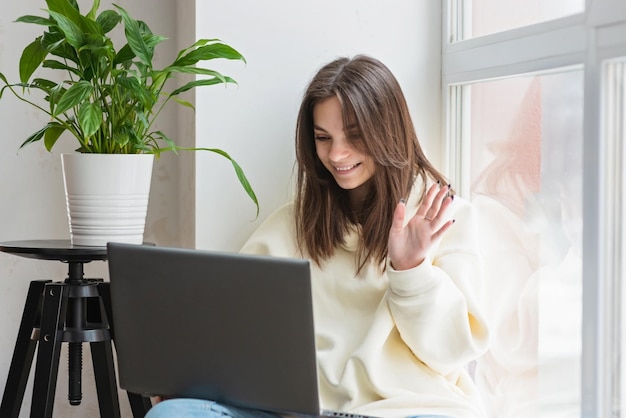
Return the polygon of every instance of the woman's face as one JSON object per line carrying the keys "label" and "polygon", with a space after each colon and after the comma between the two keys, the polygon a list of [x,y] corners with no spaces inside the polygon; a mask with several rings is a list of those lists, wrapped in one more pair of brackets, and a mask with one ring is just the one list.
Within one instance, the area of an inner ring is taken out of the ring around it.
{"label": "woman's face", "polygon": [[352,145],[356,141],[361,141],[360,133],[356,125],[344,127],[342,109],[339,99],[335,95],[318,103],[314,106],[313,115],[315,144],[317,156],[325,167],[332,175],[340,187],[346,190],[354,190],[365,184],[373,175],[375,170],[375,164],[372,157],[364,154]]}

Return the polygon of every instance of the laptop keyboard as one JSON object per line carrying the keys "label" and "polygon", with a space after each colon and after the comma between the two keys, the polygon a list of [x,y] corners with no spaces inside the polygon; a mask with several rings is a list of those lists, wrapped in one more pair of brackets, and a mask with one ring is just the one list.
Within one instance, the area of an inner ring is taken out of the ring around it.
{"label": "laptop keyboard", "polygon": [[341,418],[375,418],[370,416],[352,413],[340,411],[327,410],[323,410],[321,415],[324,417]]}

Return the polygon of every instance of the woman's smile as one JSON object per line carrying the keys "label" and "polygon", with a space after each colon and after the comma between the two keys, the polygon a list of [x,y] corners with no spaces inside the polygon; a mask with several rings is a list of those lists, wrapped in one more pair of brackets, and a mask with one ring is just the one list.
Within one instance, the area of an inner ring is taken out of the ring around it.
{"label": "woman's smile", "polygon": [[318,157],[327,170],[331,173],[338,185],[345,190],[353,190],[366,183],[372,176],[375,170],[375,164],[373,158],[360,151],[354,144],[363,139],[355,126],[351,125],[344,127],[343,111],[339,99],[334,96],[316,104],[313,111],[314,131],[316,151]]}
{"label": "woman's smile", "polygon": [[353,165],[347,166],[334,166],[335,170],[341,174],[346,174],[350,172],[351,172],[359,166],[362,164],[360,163],[358,163]]}

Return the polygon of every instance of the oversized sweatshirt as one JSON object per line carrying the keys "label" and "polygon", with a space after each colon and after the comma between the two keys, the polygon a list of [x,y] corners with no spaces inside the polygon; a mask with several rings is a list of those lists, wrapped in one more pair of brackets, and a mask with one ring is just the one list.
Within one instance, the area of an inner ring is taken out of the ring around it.
{"label": "oversized sweatshirt", "polygon": [[[488,330],[480,306],[482,267],[478,249],[475,216],[470,203],[456,196],[447,213],[456,222],[434,246],[426,259],[418,266],[410,270],[396,271],[387,263],[385,271],[375,264],[366,265],[356,276],[356,251],[360,230],[356,225],[331,257],[320,265],[311,262],[311,273],[320,401],[321,408],[354,412],[383,417],[405,417],[421,414],[440,414],[455,417],[483,417],[484,413],[479,394],[468,371],[468,365],[488,349]],[[280,208],[266,219],[242,248],[242,252],[281,257],[308,257],[297,246],[295,235],[294,205],[290,203]],[[408,200],[405,223],[416,213],[419,197],[415,191]]]}

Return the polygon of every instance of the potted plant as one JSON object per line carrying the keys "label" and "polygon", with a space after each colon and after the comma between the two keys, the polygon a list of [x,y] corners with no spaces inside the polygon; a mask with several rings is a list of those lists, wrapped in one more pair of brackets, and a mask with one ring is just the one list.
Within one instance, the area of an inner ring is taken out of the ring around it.
{"label": "potted plant", "polygon": [[[153,128],[163,108],[172,101],[193,109],[193,105],[181,98],[181,94],[197,87],[235,83],[233,79],[218,72],[196,65],[213,59],[246,60],[234,48],[216,39],[202,39],[180,51],[172,63],[161,70],[153,67],[154,48],[166,38],[153,34],[146,22],[134,19],[121,6],[99,12],[100,0],[94,0],[91,9],[82,15],[76,0],[46,0],[48,17],[25,15],[16,21],[44,27],[43,33],[23,49],[19,65],[19,82],[11,83],[0,73],[4,85],[0,91],[0,99],[7,91],[49,116],[47,123],[27,138],[19,148],[41,140],[49,152],[63,133],[71,135],[77,142],[76,153],[62,155],[66,191],[72,243],[83,245],[103,245],[110,240],[133,242],[141,239],[137,237],[139,228],[143,239],[144,209],[128,208],[137,200],[147,208],[147,194],[149,190],[153,159],[164,152],[193,151],[201,150],[217,153],[231,162],[239,181],[258,209],[258,201],[241,167],[230,155],[221,149],[182,147],[162,131]],[[118,174],[117,183],[124,183],[126,197],[117,200],[110,198],[109,191],[99,192],[98,180],[86,180],[87,173],[75,168],[70,158],[86,155],[92,159],[111,156],[123,161],[136,157],[148,161],[143,164],[148,172],[147,189],[145,180],[135,179],[137,168],[125,173],[117,161],[112,173],[103,168],[95,169],[94,161],[87,162],[90,173],[104,174],[105,179]],[[93,223],[103,221],[115,224],[121,221],[121,231],[113,235],[79,241],[77,237],[89,231],[102,235],[103,225]],[[194,75],[195,79],[173,89],[168,86],[176,75]],[[123,27],[126,44],[117,50],[110,34]],[[87,189],[88,197],[81,197],[67,190],[77,184]],[[28,97],[33,92],[40,92],[44,98],[38,101]],[[38,70],[50,72],[50,77],[33,77]],[[78,171],[78,182],[68,179],[70,171]],[[142,183],[145,191],[130,190],[132,185]],[[96,220],[86,220],[87,212],[96,211]],[[103,214],[102,206],[109,206],[114,214]],[[74,211],[68,206],[73,203],[80,206]],[[140,226],[131,219],[142,219]],[[130,219],[132,226],[124,223]]]}

